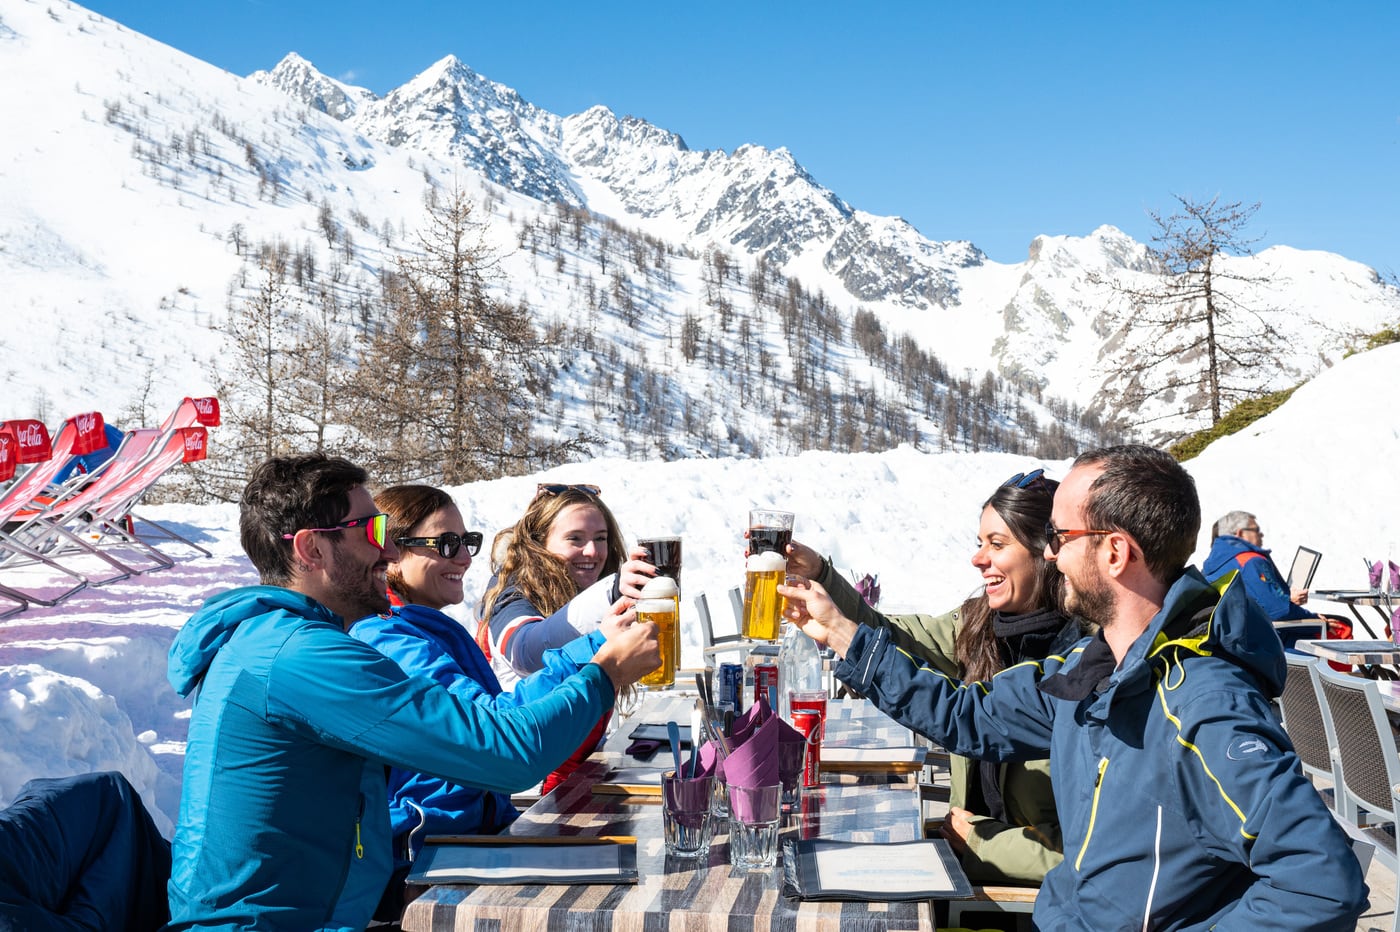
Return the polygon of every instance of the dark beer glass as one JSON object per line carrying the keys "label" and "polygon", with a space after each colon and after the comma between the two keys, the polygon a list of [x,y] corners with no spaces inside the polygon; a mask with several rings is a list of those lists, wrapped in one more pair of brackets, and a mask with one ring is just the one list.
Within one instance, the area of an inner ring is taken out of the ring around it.
{"label": "dark beer glass", "polygon": [[794,518],[793,513],[781,511],[754,509],[749,512],[749,528],[748,551],[750,555],[773,551],[786,559],[788,547],[792,538]]}
{"label": "dark beer glass", "polygon": [[647,552],[647,561],[657,567],[656,576],[672,578],[679,588],[681,579],[682,549],[682,539],[678,536],[639,538],[637,545]]}

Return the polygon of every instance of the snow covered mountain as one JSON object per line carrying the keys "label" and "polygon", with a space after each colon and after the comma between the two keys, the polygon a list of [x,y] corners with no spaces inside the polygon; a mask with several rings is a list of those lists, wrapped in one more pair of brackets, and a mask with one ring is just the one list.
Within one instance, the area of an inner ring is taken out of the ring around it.
{"label": "snow covered mountain", "polygon": [[[187,393],[210,389],[227,346],[220,328],[229,308],[247,299],[259,251],[280,250],[314,271],[300,293],[308,304],[328,280],[349,306],[361,306],[423,225],[423,202],[454,186],[479,196],[490,242],[501,253],[501,295],[529,306],[542,330],[585,335],[554,350],[553,401],[540,416],[558,433],[584,428],[603,438],[603,452],[634,456],[791,453],[805,441],[774,426],[792,423],[812,404],[787,388],[815,375],[848,409],[874,398],[909,424],[878,434],[856,424],[866,447],[914,440],[962,449],[980,441],[946,422],[985,373],[1004,382],[977,416],[1014,438],[1102,402],[1103,358],[1117,343],[1104,312],[1118,300],[1103,281],[1150,274],[1145,247],[1108,225],[1081,236],[1037,236],[1021,264],[992,263],[970,242],[931,242],[904,220],[861,212],[821,185],[785,150],[692,151],[677,134],[599,106],[567,117],[547,113],[449,55],[385,97],[328,78],[296,54],[248,78],[235,77],[62,0],[8,5],[0,13],[0,82],[26,93],[1,95],[0,196],[0,289],[18,326],[1,337],[9,388],[6,416],[59,416],[96,405],[137,418]],[[1276,388],[1294,384],[1336,361],[1353,333],[1377,330],[1400,314],[1400,295],[1365,267],[1332,254],[1277,247],[1238,262],[1273,281],[1262,303],[1283,309],[1280,326],[1294,351],[1289,366],[1263,376]],[[898,341],[905,336],[946,370],[946,380],[915,400],[911,387],[927,379],[891,374]],[[807,328],[822,318],[819,349],[803,349],[766,322],[780,303],[775,291],[801,297],[794,312]],[[861,309],[874,316],[890,349],[882,360],[856,346],[852,322]],[[670,413],[649,418],[650,442],[637,443],[637,407],[654,403]],[[680,358],[675,341],[689,325],[700,327],[702,352]],[[750,365],[773,379],[770,392],[745,389]],[[649,379],[663,388],[648,400],[634,386]]]}

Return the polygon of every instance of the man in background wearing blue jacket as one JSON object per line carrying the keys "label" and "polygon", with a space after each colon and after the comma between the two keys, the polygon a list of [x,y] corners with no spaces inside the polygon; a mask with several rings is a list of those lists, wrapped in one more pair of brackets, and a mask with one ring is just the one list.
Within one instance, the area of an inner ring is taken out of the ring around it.
{"label": "man in background wearing blue jacket", "polygon": [[1208,581],[1214,582],[1229,573],[1237,571],[1248,595],[1272,621],[1316,620],[1319,628],[1312,630],[1292,628],[1280,634],[1286,646],[1291,646],[1299,638],[1320,638],[1323,618],[1302,607],[1308,596],[1306,588],[1291,591],[1267,549],[1262,547],[1264,535],[1256,516],[1245,511],[1231,511],[1214,523],[1217,534],[1212,541],[1211,548],[1202,565],[1202,571]]}
{"label": "man in background wearing blue jacket", "polygon": [[1061,656],[1010,667],[988,681],[964,684],[926,666],[890,643],[887,629],[857,625],[841,615],[819,585],[782,587],[792,619],[843,657],[836,674],[901,722],[967,757],[1005,761],[1048,758],[1064,838],[1065,860],[1047,874],[1035,903],[1036,928],[1100,930],[1351,930],[1367,904],[1367,887],[1346,837],[1300,769],[1290,742],[1270,712],[1269,698],[1282,690],[1286,667],[1280,640],[1234,576],[1216,588],[1186,565],[1201,522],[1194,481],[1169,454],[1144,446],[1120,446],[1080,455],[1056,492],[1045,552],[1064,575],[1068,609],[1102,628]]}
{"label": "man in background wearing blue jacket", "polygon": [[264,584],[214,595],[178,633],[170,651],[169,678],[180,695],[193,695],[180,813],[172,848],[169,929],[360,930],[368,923],[390,875],[392,858],[384,766],[395,765],[510,794],[535,783],[547,735],[572,734],[564,743],[574,747],[613,704],[616,689],[639,679],[661,662],[655,625],[631,624],[605,643],[585,666],[536,703],[496,711],[459,698],[429,677],[408,677],[394,662],[345,632],[350,621],[389,610],[384,572],[397,551],[367,488],[365,471],[342,459],[317,454],[269,459],[254,469],[240,502],[240,540]]}

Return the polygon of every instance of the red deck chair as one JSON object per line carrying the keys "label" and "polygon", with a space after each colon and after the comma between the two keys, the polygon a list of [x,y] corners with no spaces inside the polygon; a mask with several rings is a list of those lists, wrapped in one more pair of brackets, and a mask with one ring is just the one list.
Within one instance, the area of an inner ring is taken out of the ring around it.
{"label": "red deck chair", "polygon": [[219,426],[221,422],[220,407],[217,397],[209,396],[197,398],[186,397],[168,417],[159,425],[162,431],[199,425],[206,427]]}
{"label": "red deck chair", "polygon": [[90,585],[102,585],[141,572],[96,547],[93,540],[82,538],[70,528],[70,524],[82,525],[81,513],[105,490],[123,482],[138,470],[151,457],[162,439],[161,430],[143,427],[127,433],[117,451],[98,472],[80,477],[84,481],[67,486],[41,507],[31,510],[18,526],[14,526],[6,533],[17,543],[54,561],[65,554],[80,553],[95,555],[118,570],[118,574],[101,579],[87,579]]}
{"label": "red deck chair", "polygon": [[[49,434],[45,426],[41,421],[30,419],[18,419],[4,422],[0,429],[10,437],[13,444],[13,467],[47,461],[52,457],[52,447]],[[13,477],[13,468],[11,473],[0,478],[8,479]]]}
{"label": "red deck chair", "polygon": [[212,556],[210,551],[151,519],[134,514],[132,510],[156,482],[174,465],[206,460],[208,436],[205,426],[186,426],[167,433],[154,453],[129,480],[111,485],[93,505],[86,518],[87,524],[78,533],[111,535],[147,552],[164,565],[173,565],[173,561],[135,533],[135,520],[157,532],[165,539],[183,544],[207,556]]}
{"label": "red deck chair", "polygon": [[[50,456],[34,459],[32,468],[16,479],[0,498],[0,527],[21,526],[28,519],[21,514],[44,505],[38,501],[46,496],[50,481],[75,454],[90,452],[106,443],[100,414],[94,412],[70,418],[63,423],[50,444],[48,432],[40,421],[12,421],[6,423],[11,429],[21,425],[16,432],[20,447],[20,457],[40,457],[40,452],[47,446]],[[22,598],[31,603],[51,606],[86,586],[90,580],[27,544],[8,531],[0,530],[0,568],[27,563],[42,563],[78,582],[51,599],[9,586],[0,587],[9,598]],[[93,446],[94,424],[96,436],[101,438],[101,444]]]}
{"label": "red deck chair", "polygon": [[[150,557],[161,568],[173,566],[175,561],[125,527],[124,519],[135,505],[166,472],[176,464],[206,458],[207,430],[199,425],[163,432],[157,429],[133,429],[106,468],[96,479],[53,503],[48,509],[31,519],[22,530],[29,544],[50,553],[73,551],[93,553],[130,575],[144,571],[117,559],[108,550],[113,547],[136,550]],[[209,551],[157,523],[143,518],[142,522],[156,530],[167,539],[178,541],[209,556]]]}

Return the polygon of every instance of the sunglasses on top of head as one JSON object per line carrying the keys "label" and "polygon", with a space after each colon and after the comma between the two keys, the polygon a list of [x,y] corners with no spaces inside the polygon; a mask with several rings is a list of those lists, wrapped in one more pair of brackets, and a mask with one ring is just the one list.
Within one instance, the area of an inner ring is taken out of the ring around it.
{"label": "sunglasses on top of head", "polygon": [[464,546],[469,556],[474,556],[478,554],[483,542],[483,533],[475,531],[468,531],[460,535],[454,532],[448,532],[432,537],[403,537],[395,539],[395,544],[401,548],[413,546],[431,548],[444,558],[453,559]]}
{"label": "sunglasses on top of head", "polygon": [[[301,530],[324,533],[329,533],[359,527],[365,527],[367,540],[381,551],[386,547],[387,514],[380,513],[345,521],[330,527],[320,528],[306,528]],[[282,534],[282,539],[289,540],[295,538],[295,532]]]}
{"label": "sunglasses on top of head", "polygon": [[1001,487],[1010,487],[1032,491],[1053,493],[1058,486],[1058,482],[1045,476],[1043,468],[1039,468],[1027,473],[1019,472],[1004,482]]}
{"label": "sunglasses on top of head", "polygon": [[538,483],[536,497],[544,495],[556,495],[571,491],[585,493],[594,497],[600,496],[600,487],[592,484]]}

